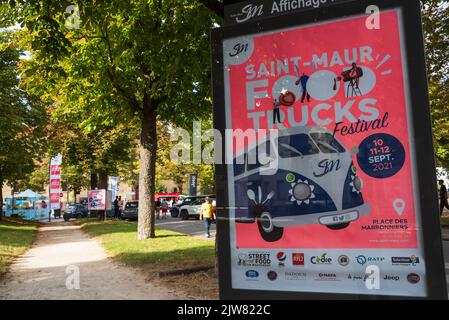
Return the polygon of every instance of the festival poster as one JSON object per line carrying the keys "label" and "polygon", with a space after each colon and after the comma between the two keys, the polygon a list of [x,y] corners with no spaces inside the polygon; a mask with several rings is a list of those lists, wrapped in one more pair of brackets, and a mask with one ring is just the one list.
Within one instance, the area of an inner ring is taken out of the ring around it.
{"label": "festival poster", "polygon": [[[401,11],[397,9],[380,13],[381,29],[368,30],[365,25],[366,16],[358,16],[224,40],[223,47],[225,87],[226,128],[239,132],[235,136],[247,138],[232,145],[233,163],[228,165],[232,274],[233,288],[247,289],[425,296],[426,292],[424,259],[421,246],[419,211],[414,198],[415,174],[410,118],[407,65]],[[368,286],[367,267],[374,270],[375,277]]]}

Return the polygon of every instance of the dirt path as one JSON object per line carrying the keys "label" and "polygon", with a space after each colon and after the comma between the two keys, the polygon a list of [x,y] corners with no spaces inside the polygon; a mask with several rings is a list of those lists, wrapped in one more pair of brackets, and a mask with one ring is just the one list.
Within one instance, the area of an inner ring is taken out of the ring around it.
{"label": "dirt path", "polygon": [[[183,297],[146,281],[145,276],[130,268],[120,265],[108,258],[105,252],[97,241],[88,237],[81,231],[79,226],[68,223],[60,222],[48,224],[41,227],[34,245],[27,253],[17,259],[14,264],[10,267],[10,271],[0,283],[0,299],[62,299],[67,300],[78,299],[182,299]],[[69,277],[69,285],[76,285],[75,274],[79,267],[79,289],[67,289],[66,282]]]}

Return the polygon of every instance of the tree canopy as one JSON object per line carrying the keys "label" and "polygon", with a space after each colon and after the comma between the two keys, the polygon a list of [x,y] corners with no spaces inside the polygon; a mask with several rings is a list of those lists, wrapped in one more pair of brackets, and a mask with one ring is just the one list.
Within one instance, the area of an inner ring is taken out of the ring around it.
{"label": "tree canopy", "polygon": [[[35,162],[40,154],[42,144],[43,130],[45,126],[44,108],[42,104],[38,99],[19,88],[20,77],[18,66],[23,51],[18,47],[17,42],[12,33],[4,31],[0,33],[0,135],[2,138],[0,145],[0,186],[3,186],[4,182],[11,184],[15,181],[22,179],[33,171]],[[0,203],[4,202],[0,195]],[[0,210],[0,220],[2,216],[2,212]]]}
{"label": "tree canopy", "polygon": [[426,0],[423,9],[423,18],[425,39],[430,102],[432,114],[436,158],[439,165],[449,171],[449,75],[449,1],[435,0]]}
{"label": "tree canopy", "polygon": [[9,14],[11,21],[18,21],[28,33],[28,43],[33,56],[24,70],[28,80],[25,86],[54,107],[52,118],[66,122],[67,117],[78,118],[79,126],[85,133],[101,137],[108,131],[121,125],[131,124],[139,130],[140,161],[139,166],[139,217],[138,236],[142,239],[154,236],[154,208],[153,197],[155,186],[155,172],[157,141],[156,123],[158,119],[185,127],[191,126],[191,121],[209,117],[211,113],[209,53],[209,30],[216,21],[216,15],[200,1],[176,0],[161,0],[155,1],[139,0],[127,2],[117,0],[71,1],[79,10],[79,28],[68,28],[66,9],[68,2],[57,0],[39,1],[35,0],[21,1],[9,1]]}

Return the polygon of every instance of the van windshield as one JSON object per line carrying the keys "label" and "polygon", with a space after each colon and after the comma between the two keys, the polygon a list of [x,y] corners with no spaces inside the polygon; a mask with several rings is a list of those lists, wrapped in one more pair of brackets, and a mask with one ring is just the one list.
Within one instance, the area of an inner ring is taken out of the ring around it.
{"label": "van windshield", "polygon": [[319,149],[317,147],[311,139],[307,134],[298,134],[296,135],[279,137],[278,142],[279,140],[278,149],[280,157],[285,158],[289,158],[307,155],[310,155],[319,153]]}
{"label": "van windshield", "polygon": [[323,153],[342,153],[346,152],[345,148],[336,140],[334,136],[329,133],[310,133],[310,135],[315,142]]}

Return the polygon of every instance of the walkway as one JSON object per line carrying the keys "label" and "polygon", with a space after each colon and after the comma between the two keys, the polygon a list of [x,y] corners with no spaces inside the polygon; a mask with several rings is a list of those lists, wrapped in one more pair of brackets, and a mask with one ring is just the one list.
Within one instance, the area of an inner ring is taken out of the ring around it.
{"label": "walkway", "polygon": [[[101,299],[179,299],[184,298],[164,288],[158,287],[146,281],[144,276],[134,269],[120,265],[108,258],[105,252],[97,241],[90,238],[80,230],[80,227],[70,223],[54,221],[40,228],[37,238],[33,247],[11,265],[10,271],[0,283],[0,299],[23,299],[27,300],[40,299],[62,299],[66,300],[83,299],[92,300]],[[79,269],[79,289],[76,289],[76,275]]]}

